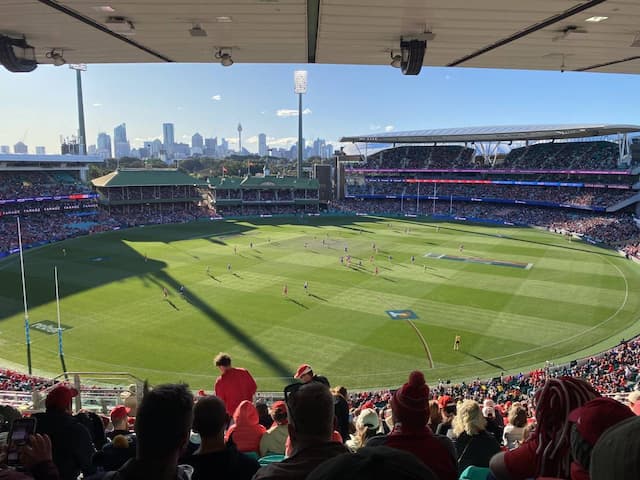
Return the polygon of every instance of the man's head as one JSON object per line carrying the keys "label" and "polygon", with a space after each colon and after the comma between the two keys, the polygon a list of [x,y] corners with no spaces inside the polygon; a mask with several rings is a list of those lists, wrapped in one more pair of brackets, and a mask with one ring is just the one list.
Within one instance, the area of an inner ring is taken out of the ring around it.
{"label": "man's head", "polygon": [[224,402],[219,398],[215,396],[206,396],[200,398],[194,407],[193,412],[193,430],[198,433],[203,438],[212,438],[222,434],[225,426],[229,422],[229,417]]}
{"label": "man's head", "polygon": [[314,375],[311,366],[307,364],[301,364],[298,368],[295,374],[294,373],[294,378],[299,379],[303,383],[307,383],[312,380]]}
{"label": "man's head", "polygon": [[619,423],[605,431],[596,443],[591,455],[590,476],[591,480],[607,480],[611,479],[622,480],[637,480],[640,476],[640,463],[638,459],[640,448],[640,417],[634,416]]}
{"label": "man's head", "polygon": [[128,416],[131,410],[131,409],[123,405],[118,405],[111,410],[110,414],[110,418],[115,430],[123,430],[128,429]]}
{"label": "man's head", "polygon": [[135,430],[137,437],[137,455],[139,459],[153,459],[179,455],[189,438],[193,415],[193,396],[184,384],[168,384],[158,386],[145,394],[138,409],[135,426]]}
{"label": "man's head", "polygon": [[394,421],[402,423],[404,428],[414,428],[418,429],[425,426],[429,418],[428,402],[429,398],[429,389],[427,385],[423,374],[419,371],[412,371],[407,382],[395,392],[391,400],[391,405],[393,413]]}
{"label": "man's head", "polygon": [[214,365],[219,368],[219,370],[223,373],[231,367],[231,363],[232,361],[230,356],[227,353],[221,352],[214,358]]}
{"label": "man's head", "polygon": [[302,385],[295,384],[295,391],[285,391],[285,399],[288,407],[289,433],[293,445],[330,442],[334,424],[334,402],[332,394],[327,386],[319,382],[310,382]]}
{"label": "man's head", "polygon": [[288,423],[288,414],[286,404],[284,401],[275,401],[271,407],[270,414],[276,424],[280,425],[284,425]]}
{"label": "man's head", "polygon": [[68,413],[70,414],[72,410],[71,405],[72,398],[76,397],[78,395],[78,391],[74,388],[64,385],[59,385],[50,391],[46,398],[45,402],[46,412]]}

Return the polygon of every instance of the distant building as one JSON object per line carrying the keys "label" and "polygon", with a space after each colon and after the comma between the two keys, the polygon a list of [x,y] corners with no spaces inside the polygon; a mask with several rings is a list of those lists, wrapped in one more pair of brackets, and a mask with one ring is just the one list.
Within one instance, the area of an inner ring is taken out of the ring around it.
{"label": "distant building", "polygon": [[204,145],[203,136],[198,133],[196,133],[192,136],[191,143],[192,148],[196,148],[203,149]]}
{"label": "distant building", "polygon": [[17,154],[27,154],[28,152],[28,146],[22,142],[20,141],[14,145],[14,153]]}
{"label": "distant building", "polygon": [[112,158],[111,137],[106,133],[102,132],[97,135],[97,155],[104,159],[107,158]]}
{"label": "distant building", "polygon": [[96,155],[97,153],[97,146],[94,144],[90,145],[89,144],[87,151],[89,155]]}
{"label": "distant building", "polygon": [[0,153],[5,154],[10,154],[10,146],[8,145],[3,145],[1,146],[0,147]]}
{"label": "distant building", "polygon": [[323,139],[318,138],[313,142],[313,146],[311,156],[323,158],[321,157],[324,157],[325,145],[325,140]]}
{"label": "distant building", "polygon": [[217,154],[217,137],[213,138],[208,138],[204,140],[204,147],[203,151],[204,155],[211,156],[216,156]]}
{"label": "distant building", "polygon": [[267,138],[266,134],[262,133],[261,132],[258,136],[258,150],[259,156],[264,157],[268,156],[268,148],[266,140]]}
{"label": "distant building", "polygon": [[38,155],[44,155],[46,154],[46,150],[44,146],[36,146],[35,149],[35,153]]}
{"label": "distant building", "polygon": [[126,129],[126,125],[127,124],[123,123],[114,128],[114,154],[115,158],[121,158],[130,155],[130,147],[129,143],[127,139]]}
{"label": "distant building", "polygon": [[163,143],[164,149],[169,159],[173,153],[175,143],[175,139],[174,124],[172,123],[165,123],[162,125],[163,129]]}
{"label": "distant building", "polygon": [[226,157],[229,151],[228,141],[226,139],[222,138],[220,142],[220,145],[218,149],[218,155],[221,157]]}

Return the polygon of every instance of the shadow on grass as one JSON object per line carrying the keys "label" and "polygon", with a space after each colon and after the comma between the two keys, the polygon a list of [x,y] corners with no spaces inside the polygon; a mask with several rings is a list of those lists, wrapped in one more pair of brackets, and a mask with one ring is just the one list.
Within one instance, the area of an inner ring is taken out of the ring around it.
{"label": "shadow on grass", "polygon": [[309,309],[309,307],[308,307],[302,303],[294,299],[289,297],[287,300],[295,304],[296,305],[305,309]]}
{"label": "shadow on grass", "polygon": [[500,370],[504,370],[504,367],[486,360],[476,355],[467,352],[461,351],[464,355],[471,357],[486,364],[487,365]]}
{"label": "shadow on grass", "polygon": [[213,280],[218,281],[216,282],[222,283],[221,280],[220,280],[213,275],[212,274],[208,274],[209,277]]}
{"label": "shadow on grass", "polygon": [[309,296],[313,298],[317,299],[321,301],[327,302],[327,299],[324,298],[312,293],[309,293]]}
{"label": "shadow on grass", "polygon": [[[219,312],[215,310],[196,295],[189,295],[188,302],[197,309],[207,318],[216,324],[237,341],[241,343],[260,360],[263,364],[271,369],[280,377],[287,378],[291,378],[290,369],[279,360],[269,351],[257,342],[239,327]],[[177,281],[163,271],[152,274],[160,283],[168,285],[174,289],[178,289],[179,285]]]}
{"label": "shadow on grass", "polygon": [[176,310],[178,311],[180,310],[171,300],[167,299],[164,300],[172,307]]}

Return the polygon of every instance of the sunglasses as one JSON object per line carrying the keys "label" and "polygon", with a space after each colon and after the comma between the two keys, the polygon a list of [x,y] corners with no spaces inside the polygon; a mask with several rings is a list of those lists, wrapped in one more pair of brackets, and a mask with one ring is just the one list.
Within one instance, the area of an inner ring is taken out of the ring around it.
{"label": "sunglasses", "polygon": [[295,419],[293,413],[293,409],[291,405],[291,401],[300,388],[305,384],[300,382],[296,382],[289,385],[285,387],[284,392],[284,399],[287,406],[288,413],[291,419],[292,423],[296,424],[295,423]]}

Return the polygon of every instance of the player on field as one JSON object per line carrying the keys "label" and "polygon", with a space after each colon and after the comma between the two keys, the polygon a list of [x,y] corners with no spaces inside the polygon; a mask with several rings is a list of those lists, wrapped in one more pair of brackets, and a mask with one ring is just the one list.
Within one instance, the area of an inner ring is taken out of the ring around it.
{"label": "player on field", "polygon": [[231,264],[229,263],[228,262],[227,268],[228,272],[231,272],[232,268]]}
{"label": "player on field", "polygon": [[288,295],[288,287],[286,283],[285,283],[283,287],[283,296],[287,297]]}
{"label": "player on field", "polygon": [[167,288],[165,287],[163,287],[163,296],[166,300],[168,297],[169,293]]}
{"label": "player on field", "polygon": [[458,351],[460,347],[461,339],[462,338],[458,335],[456,335],[454,341],[453,351]]}
{"label": "player on field", "polygon": [[62,248],[63,257],[64,255],[66,258],[67,254],[66,248]]}
{"label": "player on field", "polygon": [[464,245],[462,244],[461,243],[459,247],[459,251],[461,254],[464,250]]}
{"label": "player on field", "polygon": [[414,264],[415,262],[415,257],[413,254],[411,257],[411,263]]}
{"label": "player on field", "polygon": [[308,283],[309,282],[305,281],[303,286],[304,290],[307,295],[309,294],[308,287]]}
{"label": "player on field", "polygon": [[185,289],[184,285],[180,285],[179,290],[181,296],[184,297],[185,293]]}
{"label": "player on field", "polygon": [[379,274],[379,270],[377,266],[375,268],[375,275],[377,276]]}

